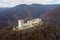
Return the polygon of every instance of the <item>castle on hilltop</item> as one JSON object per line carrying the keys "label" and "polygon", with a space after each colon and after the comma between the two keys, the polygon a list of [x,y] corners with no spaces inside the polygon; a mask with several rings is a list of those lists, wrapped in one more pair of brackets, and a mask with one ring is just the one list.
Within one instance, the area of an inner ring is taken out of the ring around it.
{"label": "castle on hilltop", "polygon": [[17,28],[19,30],[32,27],[37,26],[41,21],[41,19],[37,18],[36,19],[28,20],[26,24],[24,21],[25,20],[18,20],[18,26],[16,28],[12,28],[15,29]]}

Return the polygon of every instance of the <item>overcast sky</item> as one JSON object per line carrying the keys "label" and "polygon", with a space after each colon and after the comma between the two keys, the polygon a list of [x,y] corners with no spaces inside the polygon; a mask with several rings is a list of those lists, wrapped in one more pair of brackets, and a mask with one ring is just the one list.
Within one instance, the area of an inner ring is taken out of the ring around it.
{"label": "overcast sky", "polygon": [[0,7],[12,7],[16,5],[22,4],[26,4],[30,5],[31,4],[41,4],[45,5],[50,4],[60,4],[60,0],[0,0]]}

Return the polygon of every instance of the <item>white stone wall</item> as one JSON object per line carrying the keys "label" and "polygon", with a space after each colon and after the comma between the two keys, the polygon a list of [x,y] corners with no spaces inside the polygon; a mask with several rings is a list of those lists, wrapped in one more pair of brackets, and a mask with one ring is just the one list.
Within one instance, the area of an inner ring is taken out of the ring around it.
{"label": "white stone wall", "polygon": [[25,26],[29,26],[27,27],[31,26],[34,26],[40,22],[41,20],[42,19],[37,19],[39,18],[35,19],[27,21],[28,22],[23,25]]}
{"label": "white stone wall", "polygon": [[41,19],[37,19],[39,18],[27,21],[27,23],[24,23],[24,20],[18,20],[18,26],[15,28],[19,28],[17,29],[19,30],[27,28],[33,27],[39,23],[40,21],[41,23]]}

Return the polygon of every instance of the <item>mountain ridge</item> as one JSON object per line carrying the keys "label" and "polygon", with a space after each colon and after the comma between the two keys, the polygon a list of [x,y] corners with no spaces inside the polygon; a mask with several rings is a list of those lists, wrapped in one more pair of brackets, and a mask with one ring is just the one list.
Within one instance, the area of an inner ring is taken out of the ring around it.
{"label": "mountain ridge", "polygon": [[46,13],[51,11],[60,5],[45,5],[35,4],[29,5],[21,4],[23,5],[18,5],[14,7],[4,11],[0,11],[0,20],[3,20],[1,21],[0,22],[7,21],[7,23],[9,23],[13,25],[17,25],[15,24],[13,23],[17,23],[15,22],[20,19],[29,20],[35,18],[40,18],[40,16]]}

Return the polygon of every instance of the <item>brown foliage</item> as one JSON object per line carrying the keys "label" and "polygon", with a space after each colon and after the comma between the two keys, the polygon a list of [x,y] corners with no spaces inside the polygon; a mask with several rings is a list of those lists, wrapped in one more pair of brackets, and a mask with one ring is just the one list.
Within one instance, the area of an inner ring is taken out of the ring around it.
{"label": "brown foliage", "polygon": [[16,30],[16,31],[9,29],[4,29],[0,30],[0,40],[60,40],[60,32],[57,28],[56,30],[56,27],[50,24],[46,23],[47,24],[36,26],[38,27],[28,28],[30,29],[18,30],[20,31]]}

